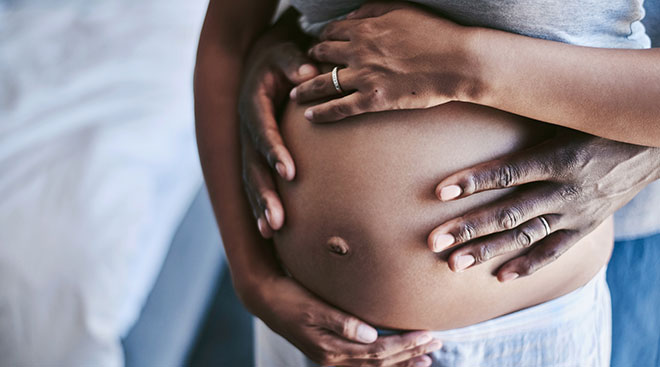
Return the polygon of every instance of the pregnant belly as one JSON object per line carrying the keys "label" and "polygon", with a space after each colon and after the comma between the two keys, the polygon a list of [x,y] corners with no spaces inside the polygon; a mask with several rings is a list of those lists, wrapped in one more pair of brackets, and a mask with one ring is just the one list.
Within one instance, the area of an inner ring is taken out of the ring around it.
{"label": "pregnant belly", "polygon": [[331,124],[311,124],[303,117],[304,107],[290,102],[282,117],[282,133],[296,163],[297,175],[293,182],[278,182],[286,214],[285,226],[275,236],[276,249],[283,265],[292,276],[310,290],[328,302],[377,326],[398,329],[430,329],[439,330],[466,326],[546,301],[567,293],[586,283],[608,260],[612,245],[611,221],[606,222],[553,263],[529,277],[500,284],[492,274],[511,254],[458,273],[450,272],[446,260],[447,253],[435,254],[428,249],[425,240],[433,228],[445,221],[514,191],[506,190],[484,193],[451,203],[442,203],[434,195],[435,184],[452,172],[523,148],[547,135],[551,131],[547,125],[481,106],[459,103],[452,103],[425,110],[394,111],[367,114]]}

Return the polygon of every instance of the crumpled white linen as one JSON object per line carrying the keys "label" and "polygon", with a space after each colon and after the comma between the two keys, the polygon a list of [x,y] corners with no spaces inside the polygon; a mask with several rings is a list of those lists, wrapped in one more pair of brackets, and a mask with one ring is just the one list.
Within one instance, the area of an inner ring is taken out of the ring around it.
{"label": "crumpled white linen", "polygon": [[0,0],[0,365],[117,366],[124,364],[120,339],[134,323],[156,277],[177,226],[202,182],[195,146],[191,81],[197,40],[206,4],[204,0],[20,1]]}

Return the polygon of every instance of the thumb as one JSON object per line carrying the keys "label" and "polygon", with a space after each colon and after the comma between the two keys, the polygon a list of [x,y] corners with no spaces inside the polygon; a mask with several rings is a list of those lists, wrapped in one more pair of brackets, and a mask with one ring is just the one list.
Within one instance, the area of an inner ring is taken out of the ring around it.
{"label": "thumb", "polygon": [[378,337],[378,334],[376,329],[355,317],[344,313],[335,309],[329,308],[327,310],[321,319],[322,325],[318,325],[323,327],[348,340],[368,344],[375,342]]}

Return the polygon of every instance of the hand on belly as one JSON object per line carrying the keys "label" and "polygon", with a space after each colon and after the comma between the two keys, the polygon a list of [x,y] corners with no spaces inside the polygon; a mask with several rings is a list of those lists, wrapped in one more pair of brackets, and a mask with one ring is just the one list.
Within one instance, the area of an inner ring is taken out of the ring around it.
{"label": "hand on belly", "polygon": [[581,258],[590,246],[603,246],[597,232],[548,268],[531,277],[507,284],[500,284],[492,275],[498,266],[515,253],[461,273],[451,273],[446,262],[446,253],[435,254],[426,247],[426,237],[436,225],[504,195],[516,193],[505,190],[480,194],[457,202],[440,203],[433,192],[440,179],[457,170],[522,148],[540,139],[548,130],[541,124],[489,108],[468,104],[452,103],[426,110],[394,111],[361,115],[336,124],[322,125],[310,124],[303,116],[304,107],[290,103],[282,118],[283,135],[297,165],[297,176],[293,182],[278,182],[286,214],[285,226],[275,236],[277,250],[283,264],[294,277],[309,289],[329,302],[378,326],[403,329],[445,329],[468,325],[539,303],[566,293],[587,282],[607,260],[608,255],[590,257],[587,265]]}

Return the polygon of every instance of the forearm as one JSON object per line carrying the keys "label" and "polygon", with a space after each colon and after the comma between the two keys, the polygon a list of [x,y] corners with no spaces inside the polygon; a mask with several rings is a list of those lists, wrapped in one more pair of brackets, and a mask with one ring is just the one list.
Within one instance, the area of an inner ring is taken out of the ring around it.
{"label": "forearm", "polygon": [[650,146],[660,146],[660,49],[634,50],[590,48],[543,40],[492,30],[480,29],[475,31],[474,42],[470,47],[481,66],[479,71],[480,89],[469,102],[482,104],[531,118],[571,128],[609,139]]}
{"label": "forearm", "polygon": [[238,291],[254,288],[264,279],[282,274],[275,260],[271,246],[259,236],[250,213],[241,182],[241,164],[237,107],[240,78],[247,48],[251,42],[247,36],[238,42],[241,37],[222,39],[226,34],[213,14],[210,7],[200,39],[194,82],[196,126],[199,153],[204,175],[224,243],[234,282]]}

